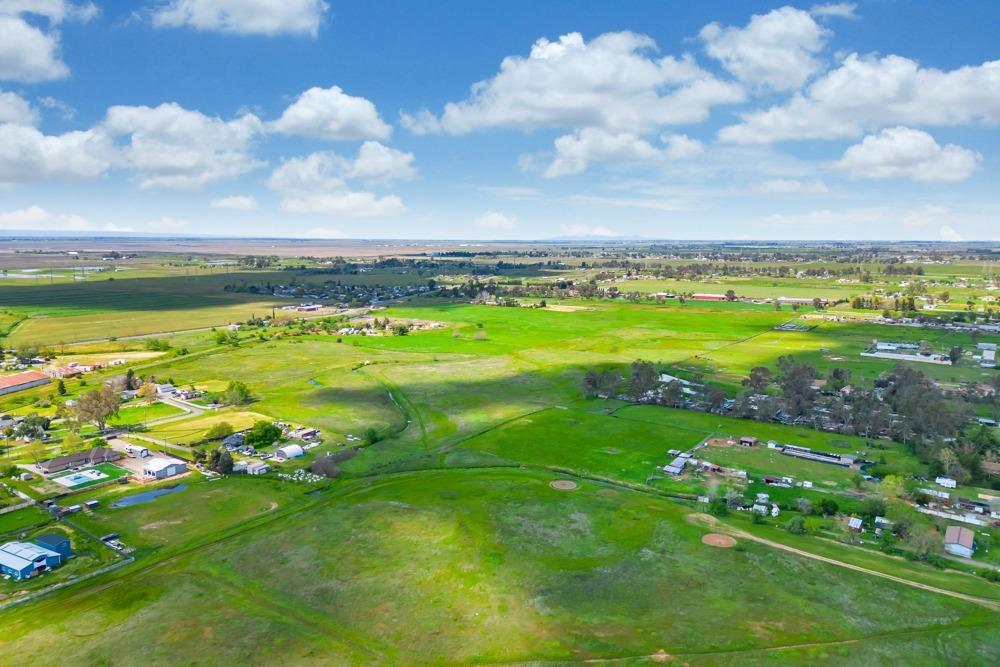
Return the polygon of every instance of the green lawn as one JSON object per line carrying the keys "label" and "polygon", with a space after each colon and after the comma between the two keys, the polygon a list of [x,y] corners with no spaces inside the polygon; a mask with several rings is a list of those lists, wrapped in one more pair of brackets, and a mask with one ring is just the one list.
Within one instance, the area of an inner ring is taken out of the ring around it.
{"label": "green lawn", "polygon": [[[99,479],[86,482],[72,486],[69,490],[75,491],[116,479],[129,475],[129,471],[111,463],[100,463],[86,469],[95,469],[103,473],[106,477]],[[71,471],[64,473],[55,475],[49,479],[54,480],[76,474],[80,471]]]}

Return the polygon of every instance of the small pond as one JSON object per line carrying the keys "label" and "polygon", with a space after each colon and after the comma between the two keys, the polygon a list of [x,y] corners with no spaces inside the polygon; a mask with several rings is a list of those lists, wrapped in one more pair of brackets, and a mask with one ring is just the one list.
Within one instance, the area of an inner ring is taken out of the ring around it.
{"label": "small pond", "polygon": [[185,490],[189,486],[185,483],[158,488],[128,496],[114,502],[109,506],[116,508],[129,507],[150,502],[162,496]]}

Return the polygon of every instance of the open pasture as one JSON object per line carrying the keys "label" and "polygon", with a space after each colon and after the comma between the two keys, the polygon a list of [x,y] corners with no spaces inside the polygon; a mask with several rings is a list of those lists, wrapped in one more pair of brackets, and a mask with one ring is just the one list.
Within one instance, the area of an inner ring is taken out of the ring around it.
{"label": "open pasture", "polygon": [[[424,360],[423,355],[401,352],[383,352],[336,342],[335,337],[312,336],[247,343],[235,349],[226,349],[203,355],[176,358],[156,368],[155,372],[161,377],[171,377],[180,385],[209,386],[215,390],[223,390],[229,380],[240,380],[247,384],[255,400],[248,408],[252,412],[319,428],[328,433],[358,433],[370,425],[389,432],[403,427],[403,416],[389,395],[389,391],[369,369],[390,365],[401,365]],[[178,421],[150,431],[166,438],[183,437],[186,442],[199,435],[207,417]]]}
{"label": "open pasture", "polygon": [[[38,602],[35,609],[16,608],[0,614],[7,630],[0,657],[46,664],[66,622],[76,627],[73,652],[60,655],[62,665],[135,664],[157,665],[200,660],[205,638],[240,637],[239,641],[217,641],[219,658],[249,664],[271,664],[276,654],[295,664],[347,664],[575,661],[666,655],[693,663],[716,659],[765,662],[780,649],[783,662],[852,664],[872,656],[991,664],[1000,654],[997,614],[962,601],[841,569],[744,540],[736,548],[719,549],[701,544],[709,528],[685,520],[686,509],[653,498],[587,482],[572,494],[549,487],[550,476],[518,472],[442,471],[348,484],[325,500],[277,521],[207,544],[149,570],[134,566],[93,589],[69,589]],[[165,629],[153,648],[133,630],[136,623]],[[188,502],[163,515],[173,521],[200,509]],[[236,487],[215,486],[221,494]]]}
{"label": "open pasture", "polygon": [[669,462],[668,449],[688,450],[702,440],[708,433],[664,423],[655,424],[623,419],[571,409],[549,408],[506,423],[461,443],[461,447],[485,452],[520,463],[568,471],[581,476],[603,478],[632,483],[642,483],[661,466]]}
{"label": "open pasture", "polygon": [[[690,363],[701,365],[716,380],[734,389],[755,365],[774,367],[778,356],[792,355],[797,361],[811,363],[823,376],[835,366],[851,370],[853,380],[870,382],[899,363],[893,360],[861,357],[860,353],[871,347],[874,340],[918,343],[925,340],[935,350],[945,354],[953,346],[961,346],[966,350],[975,348],[971,334],[961,332],[859,323],[842,323],[803,318],[802,324],[815,327],[806,332],[766,331],[755,337],[702,354]],[[952,366],[907,362],[930,376],[943,382],[975,381],[989,376],[989,372],[965,362]],[[998,336],[980,335],[979,342],[1000,341]]]}
{"label": "open pasture", "polygon": [[206,431],[216,424],[223,422],[229,423],[236,430],[241,430],[249,428],[257,421],[263,420],[270,421],[270,417],[252,410],[222,409],[217,411],[211,411],[185,419],[180,419],[151,427],[144,433],[151,437],[168,441],[172,443],[189,445],[203,440]]}
{"label": "open pasture", "polygon": [[[272,308],[288,302],[279,298],[243,293],[224,292],[224,285],[241,281],[241,274],[217,274],[205,276],[154,278],[130,278],[62,284],[0,285],[0,303],[9,311],[29,316],[10,334],[8,344],[57,344],[156,333],[221,325],[271,313]],[[290,280],[295,273],[244,274],[254,280]]]}
{"label": "open pasture", "polygon": [[[112,487],[110,492],[89,492],[73,497],[81,503],[92,497],[99,497],[102,505],[93,512],[77,515],[73,520],[95,534],[102,535],[113,531],[121,534],[122,541],[143,551],[183,549],[244,522],[259,518],[279,509],[292,506],[305,499],[302,487],[278,482],[242,478],[208,481],[198,475],[191,475],[180,481],[170,481],[154,485]],[[169,487],[180,483],[186,485],[183,490],[159,496],[147,502],[120,507],[111,506],[118,500],[156,488]]]}

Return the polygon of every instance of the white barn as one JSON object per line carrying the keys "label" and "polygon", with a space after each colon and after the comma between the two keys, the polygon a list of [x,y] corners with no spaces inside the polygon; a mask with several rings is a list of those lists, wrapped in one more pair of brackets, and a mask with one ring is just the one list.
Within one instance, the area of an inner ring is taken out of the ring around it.
{"label": "white barn", "polygon": [[143,477],[149,479],[162,479],[183,473],[187,470],[187,464],[183,461],[175,458],[159,457],[152,457],[143,467]]}

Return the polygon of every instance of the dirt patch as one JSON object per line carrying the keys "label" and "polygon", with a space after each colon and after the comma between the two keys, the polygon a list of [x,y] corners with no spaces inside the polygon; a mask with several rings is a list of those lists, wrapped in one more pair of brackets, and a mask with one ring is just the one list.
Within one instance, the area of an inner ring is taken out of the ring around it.
{"label": "dirt patch", "polygon": [[180,524],[184,522],[180,520],[163,520],[159,521],[152,522],[141,527],[144,530],[152,530],[168,526]]}
{"label": "dirt patch", "polygon": [[714,516],[703,513],[693,513],[686,515],[685,519],[689,522],[695,524],[705,524],[709,526],[716,526],[718,522]]}
{"label": "dirt patch", "polygon": [[712,547],[725,548],[730,548],[736,545],[737,541],[732,536],[715,533],[710,533],[702,536],[702,543]]}
{"label": "dirt patch", "polygon": [[588,310],[592,310],[592,308],[584,306],[580,306],[557,304],[547,305],[545,309],[556,312],[572,312]]}
{"label": "dirt patch", "polygon": [[710,438],[707,440],[707,444],[712,447],[726,448],[731,447],[735,444],[733,440],[728,438]]}
{"label": "dirt patch", "polygon": [[621,454],[622,450],[612,447],[608,447],[603,449],[603,452],[612,455]]}
{"label": "dirt patch", "polygon": [[272,511],[278,508],[279,504],[277,502],[273,501],[271,501],[267,511]]}
{"label": "dirt patch", "polygon": [[569,491],[578,489],[578,485],[575,481],[561,479],[550,482],[550,487],[558,490],[562,490]]}

